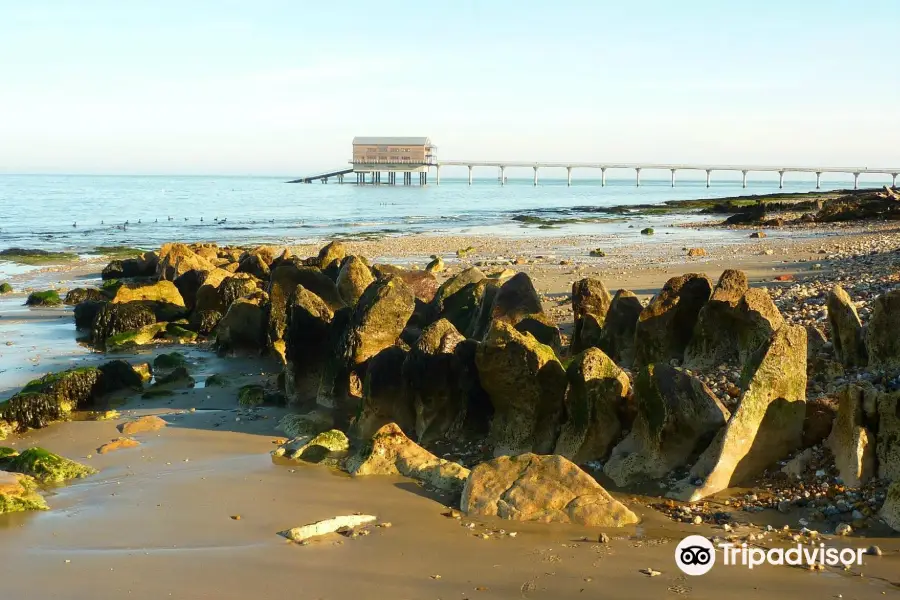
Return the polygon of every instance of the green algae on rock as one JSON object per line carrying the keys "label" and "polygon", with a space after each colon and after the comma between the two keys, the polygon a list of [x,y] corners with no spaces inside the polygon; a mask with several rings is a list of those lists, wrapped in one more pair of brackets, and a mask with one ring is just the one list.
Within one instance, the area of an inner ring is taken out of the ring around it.
{"label": "green algae on rock", "polygon": [[[47,510],[48,506],[42,496],[37,493],[37,486],[33,478],[26,475],[0,470],[0,514],[33,510]],[[0,459],[4,456],[0,453]]]}
{"label": "green algae on rock", "polygon": [[0,295],[5,294],[12,293],[13,289],[11,285],[7,282],[2,282],[4,283],[0,283]]}
{"label": "green algae on rock", "polygon": [[62,305],[62,300],[56,290],[45,290],[47,291],[32,292],[28,297],[25,303],[26,306],[35,306],[54,307]]}
{"label": "green algae on rock", "polygon": [[154,369],[164,370],[177,368],[186,364],[185,356],[179,352],[172,352],[158,355],[153,362]]}
{"label": "green algae on rock", "polygon": [[0,261],[7,261],[25,265],[35,266],[39,265],[54,264],[76,260],[77,254],[62,252],[53,252],[36,249],[11,248],[0,251]]}
{"label": "green algae on rock", "polygon": [[238,405],[244,408],[252,408],[260,406],[265,402],[265,390],[262,386],[254,384],[242,386],[238,393]]}
{"label": "green algae on rock", "polygon": [[0,460],[0,465],[3,469],[30,476],[43,483],[61,483],[71,479],[82,478],[97,473],[96,469],[76,462],[51,452],[43,448],[35,446],[15,455],[6,456]]}

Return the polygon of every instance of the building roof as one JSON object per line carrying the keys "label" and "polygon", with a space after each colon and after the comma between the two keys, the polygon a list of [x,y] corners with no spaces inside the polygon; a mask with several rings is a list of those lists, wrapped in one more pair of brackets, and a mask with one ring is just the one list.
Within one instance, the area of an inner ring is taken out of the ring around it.
{"label": "building roof", "polygon": [[432,145],[428,137],[374,137],[358,136],[353,138],[352,145],[419,145],[430,146]]}

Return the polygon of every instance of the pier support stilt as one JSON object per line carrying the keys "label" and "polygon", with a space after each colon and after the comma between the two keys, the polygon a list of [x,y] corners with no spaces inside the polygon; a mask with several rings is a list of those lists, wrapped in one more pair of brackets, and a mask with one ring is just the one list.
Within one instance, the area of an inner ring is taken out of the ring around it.
{"label": "pier support stilt", "polygon": [[893,173],[892,176],[892,188],[898,187],[897,186],[897,181],[898,173]]}
{"label": "pier support stilt", "polygon": [[742,172],[742,184],[743,188],[747,188],[747,179],[748,171],[744,170]]}
{"label": "pier support stilt", "polygon": [[711,170],[706,170],[706,187],[709,188],[711,183]]}
{"label": "pier support stilt", "polygon": [[435,180],[436,185],[440,185],[440,167],[438,164],[435,168],[436,173]]}
{"label": "pier support stilt", "polygon": [[469,165],[471,166],[468,166],[468,184],[472,186],[473,178],[473,166]]}
{"label": "pier support stilt", "polygon": [[779,187],[780,189],[784,187],[784,171],[779,171]]}
{"label": "pier support stilt", "polygon": [[533,168],[534,170],[533,185],[536,186],[538,185],[538,172],[539,168],[538,166],[534,166]]}
{"label": "pier support stilt", "polygon": [[671,169],[671,187],[675,188],[676,178],[676,169]]}
{"label": "pier support stilt", "polygon": [[635,169],[636,173],[636,187],[640,187],[641,182],[640,179],[641,168],[637,168]]}
{"label": "pier support stilt", "polygon": [[601,169],[601,186],[605,188],[606,182],[606,170],[608,170],[604,167],[602,168]]}
{"label": "pier support stilt", "polygon": [[567,185],[571,187],[572,175],[572,167],[567,167]]}
{"label": "pier support stilt", "polygon": [[820,189],[821,176],[821,172],[816,172],[816,188],[817,190]]}
{"label": "pier support stilt", "polygon": [[853,174],[854,178],[854,189],[858,189],[858,184],[860,172],[857,172]]}

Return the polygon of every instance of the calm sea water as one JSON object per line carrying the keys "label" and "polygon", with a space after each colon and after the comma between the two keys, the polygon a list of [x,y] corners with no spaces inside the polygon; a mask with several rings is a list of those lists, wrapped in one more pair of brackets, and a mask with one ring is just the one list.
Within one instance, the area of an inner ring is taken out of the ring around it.
{"label": "calm sea water", "polygon": [[[528,179],[512,180],[500,187],[495,176],[476,181],[471,187],[463,180],[442,179],[440,186],[358,186],[354,184],[286,184],[284,178],[265,177],[69,176],[0,175],[0,249],[12,247],[88,251],[97,246],[122,245],[153,248],[167,241],[216,241],[222,243],[299,243],[337,236],[389,235],[405,233],[460,233],[523,236],[621,232],[673,222],[673,216],[620,217],[596,212],[597,207],[659,203],[667,200],[721,197],[779,192],[776,181],[752,181],[746,190],[738,181],[715,181],[710,189],[701,181],[681,180],[673,190],[668,181],[645,180],[636,188],[633,179],[609,180],[604,188],[595,180],[575,180],[570,188],[563,181],[545,179],[535,188]],[[586,219],[579,223],[559,223],[552,228],[526,225],[512,219],[519,214],[552,219]],[[809,191],[815,186],[812,181],[786,182],[784,191]],[[848,186],[840,181],[834,188]]]}

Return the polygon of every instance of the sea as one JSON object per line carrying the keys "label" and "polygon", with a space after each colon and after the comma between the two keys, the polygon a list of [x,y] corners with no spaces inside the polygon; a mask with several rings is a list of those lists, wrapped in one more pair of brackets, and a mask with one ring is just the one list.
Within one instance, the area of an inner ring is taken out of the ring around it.
{"label": "sea", "polygon": [[[653,215],[641,211],[616,215],[604,211],[611,206],[659,204],[668,200],[703,199],[781,192],[804,192],[814,190],[814,181],[788,181],[780,191],[776,180],[751,181],[745,189],[739,180],[715,180],[708,189],[704,180],[682,180],[673,188],[668,180],[644,179],[639,188],[632,179],[611,179],[602,187],[599,180],[575,179],[570,187],[564,180],[544,179],[535,187],[530,179],[510,179],[502,187],[496,177],[480,179],[469,185],[465,179],[447,179],[424,186],[336,184],[290,184],[287,177],[230,176],[99,176],[77,175],[0,175],[0,250],[13,247],[86,253],[99,246],[126,246],[151,249],[169,241],[214,241],[224,244],[247,245],[261,243],[298,244],[332,238],[365,238],[409,234],[453,234],[523,236],[620,233],[634,230],[636,223],[651,227],[672,224],[673,215]],[[833,182],[822,189],[847,188],[847,182]]]}

